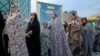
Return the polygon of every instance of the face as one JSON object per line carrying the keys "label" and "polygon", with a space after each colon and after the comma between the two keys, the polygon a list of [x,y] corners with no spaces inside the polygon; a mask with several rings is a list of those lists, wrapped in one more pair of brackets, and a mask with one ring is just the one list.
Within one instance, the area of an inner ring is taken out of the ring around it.
{"label": "face", "polygon": [[80,21],[81,25],[83,25],[83,21],[82,20]]}
{"label": "face", "polygon": [[12,12],[16,12],[14,11],[18,8],[15,6],[12,7]]}
{"label": "face", "polygon": [[72,19],[75,19],[75,16],[74,15],[70,15],[71,20]]}
{"label": "face", "polygon": [[33,14],[31,14],[31,19],[34,19],[35,17],[35,15]]}
{"label": "face", "polygon": [[99,18],[96,18],[97,21]]}
{"label": "face", "polygon": [[55,18],[55,13],[50,14],[52,15],[52,18]]}
{"label": "face", "polygon": [[87,20],[83,19],[83,23],[86,23],[86,21]]}
{"label": "face", "polygon": [[47,28],[47,24],[43,24],[43,27],[46,28]]}

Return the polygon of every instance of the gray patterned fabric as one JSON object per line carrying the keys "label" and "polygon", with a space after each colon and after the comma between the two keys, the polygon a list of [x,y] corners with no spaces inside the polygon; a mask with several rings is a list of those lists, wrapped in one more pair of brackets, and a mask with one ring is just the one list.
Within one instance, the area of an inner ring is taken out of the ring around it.
{"label": "gray patterned fabric", "polygon": [[95,53],[96,52],[100,52],[100,18],[97,19],[97,24],[95,28],[96,32],[95,32],[96,34],[94,44],[93,46],[95,47],[93,48]]}
{"label": "gray patterned fabric", "polygon": [[68,38],[66,34],[63,26],[61,22],[58,18],[55,18],[55,19],[51,21],[50,28],[50,35],[51,49],[51,56],[72,56],[71,50],[70,50],[68,42]]}
{"label": "gray patterned fabric", "polygon": [[48,55],[48,51],[50,48],[50,42],[49,37],[50,39],[50,33],[48,28],[43,28],[41,32],[41,36],[40,34],[41,38],[41,56],[50,56]]}
{"label": "gray patterned fabric", "polygon": [[8,35],[9,39],[9,44],[8,42],[9,47],[8,45],[8,51],[11,55],[12,56],[29,56],[28,53],[26,45],[25,36],[25,31],[23,25],[23,23],[22,14],[20,13],[18,5],[14,5],[16,6],[15,10],[16,9],[15,11],[10,14],[12,15],[9,15],[6,22],[5,31]]}
{"label": "gray patterned fabric", "polygon": [[91,23],[87,23],[84,27],[83,26],[81,30],[82,40],[83,40],[82,43],[82,48],[83,56],[88,56],[88,52],[90,55],[91,56],[92,55],[93,47],[94,40],[94,36],[93,27],[89,24]]}

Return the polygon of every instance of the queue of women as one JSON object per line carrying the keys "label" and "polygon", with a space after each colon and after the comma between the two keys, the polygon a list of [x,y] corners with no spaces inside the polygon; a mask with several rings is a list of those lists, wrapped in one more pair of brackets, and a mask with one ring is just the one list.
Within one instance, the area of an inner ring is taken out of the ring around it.
{"label": "queue of women", "polygon": [[[68,25],[67,23],[63,26],[59,18],[55,12],[52,12],[52,17],[50,25],[48,22],[43,22],[43,26],[41,30],[37,15],[36,13],[31,13],[31,18],[29,24],[28,22],[28,27],[26,31],[27,32],[25,32],[23,24],[23,17],[22,15],[19,7],[18,4],[14,4],[13,6],[12,4],[12,9],[11,13],[8,17],[6,21],[3,18],[3,16],[1,12],[0,13],[0,55],[3,56],[89,56],[87,55],[92,56],[92,52],[100,52],[100,19],[97,19],[97,24],[95,28],[92,27],[88,22],[86,18],[79,19],[76,15],[75,13],[71,13],[70,16],[71,21]],[[7,36],[4,35],[6,34]],[[83,55],[80,55],[81,54]]]}

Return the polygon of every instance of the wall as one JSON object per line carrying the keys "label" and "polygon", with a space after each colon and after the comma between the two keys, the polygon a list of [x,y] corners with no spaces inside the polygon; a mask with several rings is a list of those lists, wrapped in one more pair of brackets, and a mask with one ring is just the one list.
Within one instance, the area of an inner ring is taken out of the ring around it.
{"label": "wall", "polygon": [[3,15],[4,15],[8,14],[10,10],[10,6],[11,0],[0,0],[0,10],[2,11]]}
{"label": "wall", "polygon": [[10,12],[10,10],[11,2],[15,2],[19,4],[20,4],[20,6],[22,11],[23,17],[24,15],[24,20],[27,21],[29,20],[31,11],[30,8],[31,10],[31,0],[0,0],[0,9],[3,13],[5,15]]}

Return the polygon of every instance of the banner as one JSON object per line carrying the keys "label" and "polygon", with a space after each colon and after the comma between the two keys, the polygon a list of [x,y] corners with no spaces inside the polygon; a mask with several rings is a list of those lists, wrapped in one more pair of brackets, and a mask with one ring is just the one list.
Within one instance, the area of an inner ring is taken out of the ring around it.
{"label": "banner", "polygon": [[37,2],[37,11],[40,23],[41,26],[44,21],[49,22],[51,21],[52,17],[51,13],[54,11],[56,14],[57,12],[58,17],[61,19],[62,10],[62,6],[60,5],[50,4],[41,2]]}

